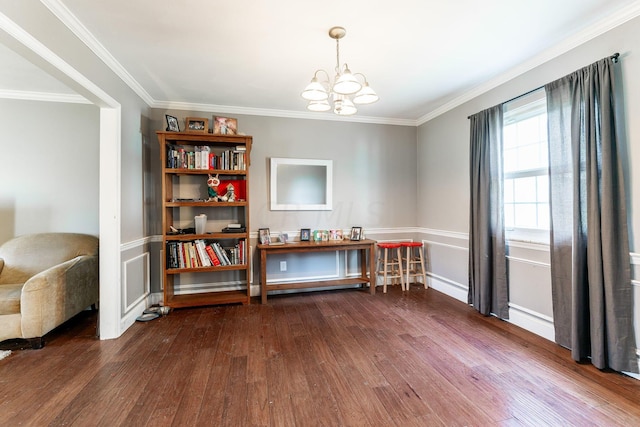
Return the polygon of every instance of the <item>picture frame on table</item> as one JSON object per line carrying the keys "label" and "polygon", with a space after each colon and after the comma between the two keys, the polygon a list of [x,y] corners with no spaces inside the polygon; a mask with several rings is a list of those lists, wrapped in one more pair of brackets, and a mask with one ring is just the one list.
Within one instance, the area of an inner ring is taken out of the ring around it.
{"label": "picture frame on table", "polygon": [[304,228],[300,230],[300,241],[310,241],[311,231],[309,228]]}
{"label": "picture frame on table", "polygon": [[176,117],[169,115],[165,115],[166,119],[167,125],[166,131],[176,132],[180,132],[178,119]]}
{"label": "picture frame on table", "polygon": [[329,240],[332,240],[339,241],[343,240],[343,236],[342,231],[341,229],[332,229],[330,230],[329,231]]}
{"label": "picture frame on table", "polygon": [[260,228],[259,231],[259,240],[260,244],[267,245],[269,245],[271,242],[270,232],[269,228]]}
{"label": "picture frame on table", "polygon": [[186,132],[199,133],[208,133],[208,118],[199,118],[189,117],[185,119],[186,127]]}
{"label": "picture frame on table", "polygon": [[352,227],[350,235],[350,240],[355,241],[360,241],[361,239],[362,231],[362,227]]}
{"label": "picture frame on table", "polygon": [[214,116],[213,132],[214,134],[229,135],[238,135],[238,126],[237,119],[233,118],[225,117]]}

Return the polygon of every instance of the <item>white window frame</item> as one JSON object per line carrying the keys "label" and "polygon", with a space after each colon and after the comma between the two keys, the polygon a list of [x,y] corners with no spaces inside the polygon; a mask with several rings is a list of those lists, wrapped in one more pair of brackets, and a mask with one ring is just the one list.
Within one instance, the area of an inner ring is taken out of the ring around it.
{"label": "white window frame", "polygon": [[[504,117],[503,128],[516,121],[512,117],[517,117],[517,121],[523,120],[529,117],[539,114],[540,108],[546,108],[546,101],[544,89],[540,89],[509,102],[504,105]],[[531,243],[549,244],[550,232],[548,229],[542,229],[518,227],[506,228],[506,239],[509,241],[517,241]],[[533,169],[504,173],[504,180],[508,179],[541,176],[548,175],[548,168]]]}

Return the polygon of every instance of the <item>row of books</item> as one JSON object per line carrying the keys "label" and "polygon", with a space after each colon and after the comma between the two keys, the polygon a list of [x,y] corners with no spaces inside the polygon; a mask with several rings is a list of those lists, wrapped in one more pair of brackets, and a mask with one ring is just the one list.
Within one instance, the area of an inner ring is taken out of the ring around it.
{"label": "row of books", "polygon": [[167,243],[167,268],[191,268],[234,265],[244,265],[246,262],[246,253],[245,240],[241,238],[234,247],[224,248],[217,242],[207,242],[201,239],[197,239],[189,242],[184,242],[172,241]]}
{"label": "row of books", "polygon": [[167,168],[190,169],[200,169],[237,170],[246,170],[246,146],[237,146],[232,150],[226,150],[216,154],[211,151],[211,147],[207,146],[201,146],[189,147],[171,145],[167,147]]}

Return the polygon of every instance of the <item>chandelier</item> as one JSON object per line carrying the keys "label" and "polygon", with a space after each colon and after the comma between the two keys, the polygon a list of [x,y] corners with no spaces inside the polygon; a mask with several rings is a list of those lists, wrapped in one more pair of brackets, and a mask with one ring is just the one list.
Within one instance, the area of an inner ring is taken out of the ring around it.
{"label": "chandelier", "polygon": [[[369,85],[363,73],[352,73],[346,63],[342,67],[340,63],[339,40],[346,35],[346,30],[342,27],[332,27],[329,31],[329,36],[336,40],[336,64],[334,81],[331,82],[329,74],[324,70],[320,69],[315,72],[313,77],[300,96],[309,102],[307,109],[311,111],[322,112],[329,111],[332,107],[329,101],[333,102],[333,113],[340,115],[354,115],[357,111],[356,104],[368,104],[376,102],[379,98],[375,91]],[[319,80],[319,73],[324,73],[326,80]],[[358,76],[362,78],[362,83],[358,80]]]}

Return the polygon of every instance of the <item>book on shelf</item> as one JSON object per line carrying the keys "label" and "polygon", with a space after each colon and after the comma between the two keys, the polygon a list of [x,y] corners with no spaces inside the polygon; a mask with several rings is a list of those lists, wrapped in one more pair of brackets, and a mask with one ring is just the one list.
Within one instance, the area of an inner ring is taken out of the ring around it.
{"label": "book on shelf", "polygon": [[193,266],[192,251],[192,246],[191,242],[186,242],[184,243],[185,251],[185,264],[186,268],[192,268]]}
{"label": "book on shelf", "polygon": [[221,263],[216,254],[210,244],[205,247],[208,255],[211,260],[213,266],[219,266],[222,264]]}
{"label": "book on shelf", "polygon": [[201,263],[203,267],[208,267],[212,266],[212,263],[206,250],[206,246],[203,240],[197,240],[195,241],[198,252],[198,253],[200,257]]}
{"label": "book on shelf", "polygon": [[214,242],[211,244],[215,251],[220,261],[222,266],[231,265],[230,261],[221,245],[217,242]]}

